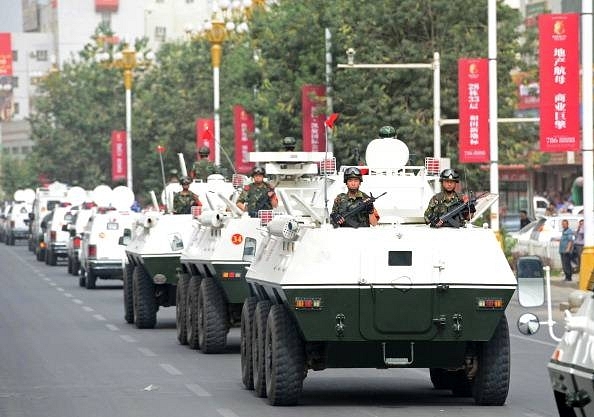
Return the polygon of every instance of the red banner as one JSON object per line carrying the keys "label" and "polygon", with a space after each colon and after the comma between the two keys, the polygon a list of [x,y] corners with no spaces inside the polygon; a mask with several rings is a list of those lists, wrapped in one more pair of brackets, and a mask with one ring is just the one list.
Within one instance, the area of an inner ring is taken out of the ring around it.
{"label": "red banner", "polygon": [[580,147],[580,115],[579,92],[580,69],[579,58],[579,18],[577,13],[570,14],[540,14],[538,22],[539,30],[540,105],[540,150],[544,152],[577,151]]}
{"label": "red banner", "polygon": [[322,152],[326,149],[325,122],[326,118],[325,113],[325,86],[321,85],[304,85],[302,88],[302,110],[303,114],[302,121],[303,143],[303,151],[308,152]]}
{"label": "red banner", "polygon": [[119,4],[119,0],[95,0],[95,11],[98,12],[117,12]]}
{"label": "red banner", "polygon": [[112,181],[116,182],[127,178],[127,161],[126,138],[126,131],[111,131],[111,146],[112,168]]}
{"label": "red banner", "polygon": [[214,162],[215,158],[214,151],[215,140],[214,135],[214,119],[208,119],[200,118],[196,120],[196,150],[200,149],[203,145],[209,148],[210,152],[208,159],[209,161]]}
{"label": "red banner", "polygon": [[479,163],[490,162],[489,117],[489,76],[488,59],[458,59],[458,88],[459,110],[459,163]]}
{"label": "red banner", "polygon": [[12,56],[11,35],[10,33],[0,33],[0,77],[13,75],[13,70],[12,66],[13,62]]}
{"label": "red banner", "polygon": [[252,115],[246,112],[244,108],[240,105],[235,105],[233,109],[234,135],[235,139],[235,162],[234,162],[237,173],[248,174],[256,164],[249,162],[249,152],[254,151],[254,143],[253,139],[254,129],[254,119]]}

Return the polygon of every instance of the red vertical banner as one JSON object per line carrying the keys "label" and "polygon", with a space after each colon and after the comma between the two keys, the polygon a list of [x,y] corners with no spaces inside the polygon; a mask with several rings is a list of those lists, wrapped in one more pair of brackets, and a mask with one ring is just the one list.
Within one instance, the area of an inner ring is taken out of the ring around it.
{"label": "red vertical banner", "polygon": [[112,181],[116,182],[127,178],[127,161],[126,138],[126,131],[111,131],[111,146],[112,168]]}
{"label": "red vertical banner", "polygon": [[13,69],[12,67],[13,63],[12,56],[11,33],[0,33],[0,77],[13,75]]}
{"label": "red vertical banner", "polygon": [[214,139],[214,119],[197,118],[196,123],[196,148],[197,150],[204,146],[209,147],[210,153],[208,159],[209,161],[214,162],[215,158],[214,151],[215,140]]}
{"label": "red vertical banner", "polygon": [[302,110],[303,114],[302,119],[303,151],[308,152],[322,152],[326,150],[325,122],[326,118],[325,113],[325,86],[321,85],[304,85],[302,88]]}
{"label": "red vertical banner", "polygon": [[235,168],[237,172],[245,174],[249,173],[255,164],[250,162],[249,161],[249,152],[254,151],[254,143],[253,139],[254,129],[254,119],[252,115],[246,112],[244,108],[240,105],[234,105],[233,110],[234,136],[235,140]]}
{"label": "red vertical banner", "polygon": [[489,77],[488,58],[473,59],[466,58],[458,60],[458,83],[459,117],[459,163],[479,163],[490,162],[489,118]]}
{"label": "red vertical banner", "polygon": [[539,33],[540,107],[540,150],[544,152],[577,151],[580,147],[580,116],[579,93],[580,68],[579,59],[579,20],[577,12],[569,14],[541,14],[538,19]]}

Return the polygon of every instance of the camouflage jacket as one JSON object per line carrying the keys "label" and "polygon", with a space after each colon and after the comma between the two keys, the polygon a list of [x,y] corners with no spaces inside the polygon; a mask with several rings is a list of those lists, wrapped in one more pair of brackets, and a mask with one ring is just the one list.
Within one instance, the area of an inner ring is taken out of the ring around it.
{"label": "camouflage jacket", "polygon": [[247,203],[247,210],[250,217],[257,217],[259,210],[272,210],[273,207],[267,192],[272,191],[272,187],[266,182],[262,182],[259,186],[254,183],[245,186],[237,201],[239,203]]}
{"label": "camouflage jacket", "polygon": [[[332,210],[332,214],[342,215],[349,211],[369,197],[368,195],[358,190],[354,197],[350,196],[346,193],[341,193],[335,198]],[[370,211],[363,210],[348,217],[348,222],[346,221],[339,226],[344,227],[354,227],[355,224],[358,227],[370,227],[369,215],[374,213],[374,208],[372,207]]]}
{"label": "camouflage jacket", "polygon": [[[449,199],[446,193],[442,191],[434,195],[429,202],[428,206],[424,213],[424,218],[426,223],[429,224],[431,220],[429,219],[435,217],[439,217],[447,213],[451,208],[451,207],[463,202],[462,197],[457,193],[455,191]],[[464,219],[460,217],[460,222],[463,223]]]}
{"label": "camouflage jacket", "polygon": [[204,182],[206,182],[209,175],[213,174],[218,173],[216,168],[214,164],[207,159],[203,159],[193,162],[192,171],[194,178],[201,180]]}
{"label": "camouflage jacket", "polygon": [[173,212],[176,214],[191,214],[191,209],[192,205],[200,205],[197,195],[191,192],[185,193],[182,191],[174,194],[173,201]]}

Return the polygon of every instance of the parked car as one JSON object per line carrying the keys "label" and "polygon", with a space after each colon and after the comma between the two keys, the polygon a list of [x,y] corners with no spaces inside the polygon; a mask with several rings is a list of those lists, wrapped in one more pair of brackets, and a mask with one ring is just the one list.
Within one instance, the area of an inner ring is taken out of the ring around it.
{"label": "parked car", "polygon": [[579,221],[584,217],[580,215],[565,214],[556,216],[544,216],[530,223],[516,233],[511,235],[518,241],[512,251],[512,255],[517,256],[537,256],[542,260],[545,265],[548,265],[555,269],[561,269],[561,261],[558,251],[559,245],[559,241],[562,231],[561,222],[565,219],[569,221],[569,227],[575,231]]}

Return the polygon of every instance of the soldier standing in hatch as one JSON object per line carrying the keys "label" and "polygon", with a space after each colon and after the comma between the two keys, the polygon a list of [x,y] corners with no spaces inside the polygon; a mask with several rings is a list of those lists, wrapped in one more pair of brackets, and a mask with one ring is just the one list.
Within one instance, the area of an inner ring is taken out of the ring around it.
{"label": "soldier standing in hatch", "polygon": [[[439,220],[436,222],[433,221],[445,214],[458,204],[462,204],[468,201],[468,196],[459,194],[455,191],[456,185],[459,181],[459,174],[453,169],[448,168],[442,171],[439,180],[441,184],[442,191],[436,194],[432,197],[424,214],[425,222],[433,227],[449,226],[449,224]],[[465,220],[470,220],[470,214],[475,212],[474,206],[471,205],[470,210],[462,213],[458,221],[463,225]]]}
{"label": "soldier standing in hatch", "polygon": [[284,137],[282,141],[282,146],[283,144],[284,151],[288,151],[291,152],[295,151],[296,141],[297,140],[293,137]]}
{"label": "soldier standing in hatch", "polygon": [[192,181],[188,176],[180,178],[180,183],[182,186],[182,191],[174,194],[173,203],[173,210],[174,214],[191,214],[191,206],[202,206],[198,196],[188,189]]}
{"label": "soldier standing in hatch", "polygon": [[217,173],[217,169],[214,165],[209,159],[210,150],[207,146],[203,146],[199,148],[198,153],[199,159],[193,163],[191,171],[191,176],[196,179],[203,180],[201,181],[206,182],[209,175]]}
{"label": "soldier standing in hatch", "polygon": [[258,217],[258,210],[271,210],[278,206],[278,200],[272,186],[264,180],[265,171],[263,167],[257,166],[252,170],[253,183],[249,184],[245,186],[237,201],[237,206],[244,211],[247,211],[250,217]]}
{"label": "soldier standing in hatch", "polygon": [[348,167],[344,173],[344,182],[347,186],[349,192],[340,194],[335,198],[332,210],[332,217],[339,219],[335,222],[341,227],[368,227],[371,225],[377,225],[379,219],[379,215],[372,204],[366,209],[360,211],[345,218],[341,216],[368,199],[370,197],[359,190],[360,185],[363,180],[362,174],[359,168],[353,167]]}

